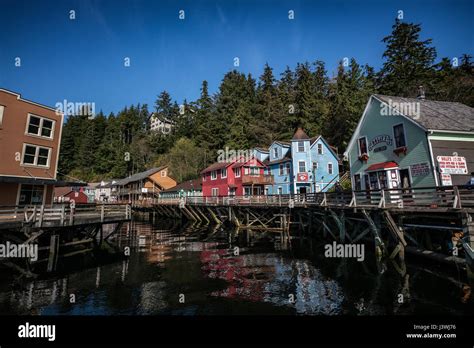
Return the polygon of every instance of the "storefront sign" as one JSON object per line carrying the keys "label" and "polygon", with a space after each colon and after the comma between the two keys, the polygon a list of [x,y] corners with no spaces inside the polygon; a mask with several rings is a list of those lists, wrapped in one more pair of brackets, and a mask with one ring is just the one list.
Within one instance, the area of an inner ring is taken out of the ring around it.
{"label": "storefront sign", "polygon": [[451,175],[449,174],[441,174],[442,187],[443,186],[452,186],[452,182]]}
{"label": "storefront sign", "polygon": [[425,176],[429,175],[430,171],[430,167],[428,163],[418,163],[420,164],[415,164],[411,166],[411,172],[412,176]]}
{"label": "storefront sign", "polygon": [[457,156],[437,156],[437,159],[441,173],[444,174],[468,174],[467,166],[465,157]]}
{"label": "storefront sign", "polygon": [[300,182],[307,182],[308,180],[308,173],[298,173],[297,176],[297,181]]}
{"label": "storefront sign", "polygon": [[378,135],[371,140],[369,144],[369,151],[373,151],[371,150],[375,148],[374,147],[381,143],[386,143],[386,145],[391,146],[392,144],[392,140],[391,136],[387,135]]}

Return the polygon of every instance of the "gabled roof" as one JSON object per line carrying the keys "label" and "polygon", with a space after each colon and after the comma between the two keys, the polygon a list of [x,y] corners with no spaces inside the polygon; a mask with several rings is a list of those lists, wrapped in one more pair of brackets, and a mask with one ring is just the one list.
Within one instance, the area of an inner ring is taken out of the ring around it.
{"label": "gabled roof", "polygon": [[260,152],[267,153],[269,152],[268,148],[256,147],[254,149]]}
{"label": "gabled roof", "polygon": [[202,174],[212,171],[221,169],[226,168],[230,165],[234,163],[235,162],[216,162],[212,164],[208,166],[208,167],[201,171],[201,175]]}
{"label": "gabled roof", "polygon": [[440,130],[453,131],[474,132],[474,109],[466,105],[456,102],[451,102],[428,100],[424,99],[410,98],[381,95],[376,94],[374,97],[389,105],[396,103],[419,103],[419,115],[411,114],[402,114],[407,117],[408,117],[421,126],[426,130]]}
{"label": "gabled roof", "polygon": [[301,127],[299,127],[294,134],[291,140],[307,140],[311,139],[309,137],[304,131]]}
{"label": "gabled roof", "polygon": [[166,166],[160,166],[162,167],[158,167],[152,168],[143,172],[138,173],[134,174],[130,177],[118,180],[113,186],[121,186],[126,185],[130,183],[139,181],[149,177],[150,176],[168,167]]}
{"label": "gabled roof", "polygon": [[236,168],[240,167],[247,166],[249,162],[254,160],[260,164],[260,165],[265,166],[264,162],[261,161],[257,158],[252,158],[246,161],[236,161],[232,166],[232,168]]}
{"label": "gabled roof", "polygon": [[182,190],[184,191],[191,190],[202,190],[202,178],[198,178],[200,179],[196,179],[185,181],[169,189],[162,191],[163,192],[178,192]]}
{"label": "gabled roof", "polygon": [[292,152],[288,151],[283,158],[282,158],[275,160],[271,161],[267,159],[267,160],[264,161],[263,164],[268,165],[277,164],[286,162],[291,161],[291,153]]}

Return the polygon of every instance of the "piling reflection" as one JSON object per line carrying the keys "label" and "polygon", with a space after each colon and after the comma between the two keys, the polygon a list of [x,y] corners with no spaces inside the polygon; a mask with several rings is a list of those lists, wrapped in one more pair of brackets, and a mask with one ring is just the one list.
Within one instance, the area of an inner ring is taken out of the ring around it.
{"label": "piling reflection", "polygon": [[[343,259],[328,259],[323,257],[322,244],[315,240],[259,231],[230,229],[219,226],[210,227],[193,225],[180,226],[172,221],[154,225],[143,222],[133,222],[124,226],[118,233],[107,237],[107,243],[117,252],[122,254],[125,247],[130,247],[131,254],[107,260],[91,257],[82,269],[69,272],[65,270],[60,274],[32,280],[9,278],[0,283],[0,313],[44,315],[54,314],[93,315],[135,314],[142,315],[165,314],[188,315],[237,314],[364,315],[427,313],[454,314],[467,313],[472,304],[471,289],[463,280],[442,277],[437,271],[428,270],[421,266],[375,262],[375,257],[368,257],[365,262]],[[179,294],[184,294],[185,301],[179,302]]]}

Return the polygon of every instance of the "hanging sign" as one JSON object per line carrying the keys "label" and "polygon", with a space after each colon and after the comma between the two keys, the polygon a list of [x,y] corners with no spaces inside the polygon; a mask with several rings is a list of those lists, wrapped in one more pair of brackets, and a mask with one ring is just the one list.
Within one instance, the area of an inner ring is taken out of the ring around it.
{"label": "hanging sign", "polygon": [[308,173],[298,173],[297,176],[297,181],[300,182],[307,182],[308,180]]}
{"label": "hanging sign", "polygon": [[468,174],[467,166],[465,157],[457,156],[437,156],[437,160],[439,165],[440,171],[443,174]]}

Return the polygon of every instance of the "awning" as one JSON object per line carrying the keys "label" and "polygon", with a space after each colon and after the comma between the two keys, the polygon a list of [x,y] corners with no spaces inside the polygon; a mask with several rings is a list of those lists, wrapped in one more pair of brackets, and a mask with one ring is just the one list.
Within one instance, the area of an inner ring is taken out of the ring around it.
{"label": "awning", "polygon": [[390,161],[391,162],[386,162],[374,164],[369,166],[366,170],[366,171],[370,171],[383,170],[394,168],[398,168],[398,164],[396,162]]}

